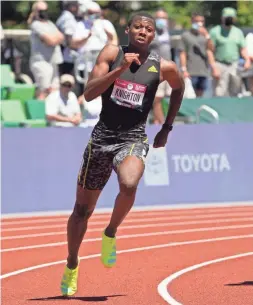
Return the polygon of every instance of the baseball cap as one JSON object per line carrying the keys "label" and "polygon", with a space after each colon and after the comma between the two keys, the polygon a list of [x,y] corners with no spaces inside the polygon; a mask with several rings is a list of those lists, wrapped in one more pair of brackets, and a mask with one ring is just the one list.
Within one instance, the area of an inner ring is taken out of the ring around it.
{"label": "baseball cap", "polygon": [[75,80],[73,76],[69,74],[63,74],[60,78],[60,84],[63,84],[68,82],[73,85],[75,84]]}
{"label": "baseball cap", "polygon": [[235,17],[237,16],[237,12],[234,8],[228,7],[227,7],[223,9],[222,12],[222,17]]}
{"label": "baseball cap", "polygon": [[82,1],[84,0],[79,0],[79,12],[82,14],[87,12],[88,8],[89,1],[90,2],[92,1],[90,0],[86,0]]}
{"label": "baseball cap", "polygon": [[87,9],[93,12],[99,12],[97,13],[101,12],[101,8],[99,4],[95,2],[91,1],[90,0],[87,4]]}

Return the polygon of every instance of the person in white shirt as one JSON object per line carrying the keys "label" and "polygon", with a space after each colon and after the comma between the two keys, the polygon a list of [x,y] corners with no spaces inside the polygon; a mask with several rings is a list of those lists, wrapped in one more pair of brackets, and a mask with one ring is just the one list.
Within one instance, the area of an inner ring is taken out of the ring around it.
{"label": "person in white shirt", "polygon": [[112,23],[108,19],[103,19],[101,7],[95,2],[91,1],[87,1],[80,4],[79,9],[79,15],[82,19],[77,24],[73,39],[78,40],[87,40],[84,44],[77,49],[74,67],[75,75],[76,80],[79,85],[78,91],[78,95],[82,94],[83,90],[83,86],[88,80],[89,75],[92,69],[95,64],[97,57],[99,53],[104,47],[107,43],[118,45],[118,38],[117,33]]}
{"label": "person in white shirt", "polygon": [[[102,12],[100,7],[97,3],[92,1],[87,1],[89,2],[84,3],[79,6],[79,15],[83,17],[83,20],[79,21],[77,24],[73,39],[88,39],[77,51],[76,66],[76,71],[85,71],[79,74],[83,75],[84,82],[86,82],[90,71],[91,71],[95,63],[98,54],[103,48],[107,43],[118,45],[118,37],[115,28],[112,23],[108,20],[102,18]],[[80,79],[76,76],[77,80]]]}
{"label": "person in white shirt", "polygon": [[51,126],[64,127],[68,127],[79,126],[82,120],[82,116],[80,107],[75,93],[71,91],[75,85],[75,81],[73,76],[68,74],[63,74],[60,79],[60,89],[49,94],[45,101],[46,111],[46,115],[47,119]]}
{"label": "person in white shirt", "polygon": [[77,22],[76,18],[78,14],[79,6],[79,1],[63,0],[63,10],[56,22],[56,25],[63,34],[64,36],[64,40],[62,44],[63,58],[63,63],[59,65],[59,71],[60,75],[67,74],[74,74],[73,67],[74,69],[74,63],[73,50],[76,50],[82,46],[86,42],[87,38],[81,39],[73,39],[73,35],[75,32],[77,26]]}
{"label": "person in white shirt", "polygon": [[253,95],[253,32],[251,32],[247,34],[245,39],[246,41],[246,48],[251,61],[251,68],[249,69],[248,76],[249,74],[248,81],[249,89],[252,95]]}
{"label": "person in white shirt", "polygon": [[58,88],[59,86],[58,64],[62,63],[63,60],[61,52],[60,45],[63,41],[64,37],[52,21],[49,20],[47,3],[43,1],[38,1],[33,4],[32,11],[27,21],[31,31],[30,39],[31,51],[31,55],[29,61],[30,69],[33,75],[37,89],[36,95],[37,99],[44,100],[50,91]]}
{"label": "person in white shirt", "polygon": [[74,37],[78,38],[90,36],[86,43],[81,47],[77,50],[81,53],[88,51],[101,51],[104,46],[108,43],[114,44],[118,45],[118,39],[117,34],[115,28],[112,23],[108,20],[102,18],[102,14],[101,7],[96,2],[90,1],[85,4],[80,5],[79,9],[79,13],[83,15],[84,19],[78,22]]}

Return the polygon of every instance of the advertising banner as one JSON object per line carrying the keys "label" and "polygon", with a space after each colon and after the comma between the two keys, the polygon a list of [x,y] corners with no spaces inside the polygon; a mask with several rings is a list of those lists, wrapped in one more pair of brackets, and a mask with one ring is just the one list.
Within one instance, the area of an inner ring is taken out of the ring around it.
{"label": "advertising banner", "polygon": [[[247,201],[253,201],[253,123],[241,123],[239,124],[214,124],[182,125],[176,126],[170,134],[165,148],[154,149],[152,146],[154,137],[159,130],[158,126],[147,127],[150,149],[146,162],[144,175],[140,182],[136,198],[135,206],[158,205],[171,205],[175,204]],[[13,213],[64,210],[71,210],[75,201],[76,181],[84,149],[88,142],[92,130],[88,128],[47,128],[37,129],[29,128],[10,129],[2,129],[2,183],[1,188],[2,198],[2,213]],[[99,199],[97,207],[112,208],[119,189],[116,176],[114,171]]]}

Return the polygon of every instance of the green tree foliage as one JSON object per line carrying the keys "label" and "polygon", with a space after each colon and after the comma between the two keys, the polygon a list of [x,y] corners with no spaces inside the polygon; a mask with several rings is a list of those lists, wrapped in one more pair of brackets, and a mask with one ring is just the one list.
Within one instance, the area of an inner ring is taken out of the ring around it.
{"label": "green tree foliage", "polygon": [[244,1],[240,0],[242,1],[238,1],[237,5],[238,13],[238,23],[241,26],[253,27],[253,1]]}
{"label": "green tree foliage", "polygon": [[[183,28],[187,28],[190,26],[191,18],[191,14],[194,12],[202,12],[206,18],[207,26],[211,26],[220,23],[221,9],[226,6],[231,6],[238,9],[238,26],[253,26],[253,20],[252,16],[253,8],[253,1],[247,1],[239,0],[237,1],[138,1],[140,10],[144,10],[152,14],[157,8],[162,7],[167,11],[173,24]],[[26,21],[30,12],[33,2],[29,1],[1,1],[1,18],[4,28],[27,28]],[[132,7],[132,1],[108,1],[98,0],[98,2],[105,11],[106,15],[115,25],[117,27],[121,18],[124,17],[128,19],[130,14],[133,12]],[[47,1],[49,7],[50,17],[54,22],[60,14],[60,1]]]}

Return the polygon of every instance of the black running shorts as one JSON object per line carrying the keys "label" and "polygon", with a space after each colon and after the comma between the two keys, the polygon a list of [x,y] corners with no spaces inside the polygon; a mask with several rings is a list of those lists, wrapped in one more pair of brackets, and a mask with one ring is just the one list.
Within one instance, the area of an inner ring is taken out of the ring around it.
{"label": "black running shorts", "polygon": [[94,128],[88,144],[84,152],[78,178],[78,184],[84,188],[92,190],[102,190],[110,177],[113,168],[117,172],[118,165],[129,155],[133,155],[141,159],[144,163],[148,153],[149,147],[147,136],[144,131],[145,127],[143,123],[127,131],[121,131],[109,130],[104,123],[100,121]]}

